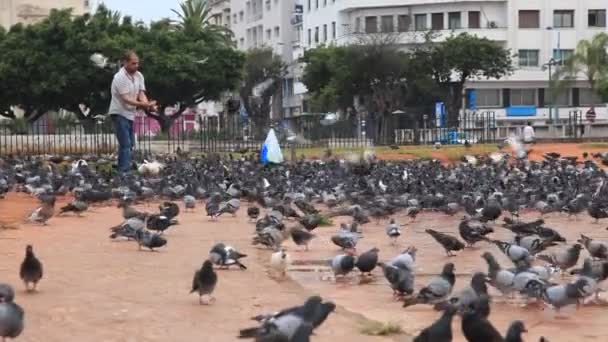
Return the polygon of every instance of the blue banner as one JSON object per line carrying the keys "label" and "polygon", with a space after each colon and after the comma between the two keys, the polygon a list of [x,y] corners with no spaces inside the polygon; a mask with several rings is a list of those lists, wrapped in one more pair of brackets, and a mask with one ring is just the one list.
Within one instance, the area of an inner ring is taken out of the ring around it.
{"label": "blue banner", "polygon": [[439,128],[444,126],[445,124],[445,106],[443,102],[436,102],[435,107],[435,112],[436,124]]}

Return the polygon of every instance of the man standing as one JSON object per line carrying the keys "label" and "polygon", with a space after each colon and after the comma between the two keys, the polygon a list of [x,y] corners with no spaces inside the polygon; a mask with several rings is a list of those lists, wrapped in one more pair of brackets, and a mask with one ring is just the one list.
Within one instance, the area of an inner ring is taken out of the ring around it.
{"label": "man standing", "polygon": [[145,93],[145,84],[143,75],[138,71],[139,65],[139,59],[135,51],[129,50],[124,55],[122,59],[123,66],[114,76],[111,86],[111,102],[109,110],[113,123],[116,136],[119,144],[118,157],[118,170],[120,174],[128,173],[131,166],[131,155],[134,144],[134,136],[133,123],[137,109],[156,110],[156,101],[149,101]]}

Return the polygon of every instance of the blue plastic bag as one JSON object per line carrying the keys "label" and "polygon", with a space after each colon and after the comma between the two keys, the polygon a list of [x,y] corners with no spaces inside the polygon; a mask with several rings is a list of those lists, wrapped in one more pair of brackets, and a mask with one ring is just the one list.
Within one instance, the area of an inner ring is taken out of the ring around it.
{"label": "blue plastic bag", "polygon": [[264,164],[272,163],[279,164],[283,162],[283,158],[280,146],[277,138],[275,133],[272,128],[268,133],[267,137],[262,147],[260,154],[261,162]]}

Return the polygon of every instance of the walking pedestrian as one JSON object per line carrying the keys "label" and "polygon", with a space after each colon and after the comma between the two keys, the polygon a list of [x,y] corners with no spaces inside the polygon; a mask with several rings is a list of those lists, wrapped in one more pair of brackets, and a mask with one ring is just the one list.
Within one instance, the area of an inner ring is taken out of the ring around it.
{"label": "walking pedestrian", "polygon": [[529,144],[534,143],[535,139],[535,132],[531,122],[527,122],[527,125],[524,127],[523,132],[523,141],[525,144]]}
{"label": "walking pedestrian", "polygon": [[119,146],[118,151],[118,173],[123,174],[128,173],[131,168],[132,151],[134,146],[134,136],[133,123],[137,109],[151,110],[156,111],[156,101],[150,101],[145,94],[146,89],[143,74],[138,71],[139,67],[139,59],[136,53],[132,50],[127,50],[122,59],[122,66],[119,71],[115,74],[111,86],[111,101],[109,111],[113,124]]}

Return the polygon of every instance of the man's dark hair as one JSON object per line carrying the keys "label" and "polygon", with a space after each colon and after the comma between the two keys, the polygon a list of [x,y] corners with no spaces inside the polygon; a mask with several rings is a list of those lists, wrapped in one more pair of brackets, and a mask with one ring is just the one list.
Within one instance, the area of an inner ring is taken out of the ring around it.
{"label": "man's dark hair", "polygon": [[132,57],[136,57],[137,55],[135,51],[130,49],[128,50],[126,50],[123,54],[121,61],[124,63],[128,62]]}
{"label": "man's dark hair", "polygon": [[532,124],[529,120],[527,123],[528,126],[532,126]]}

